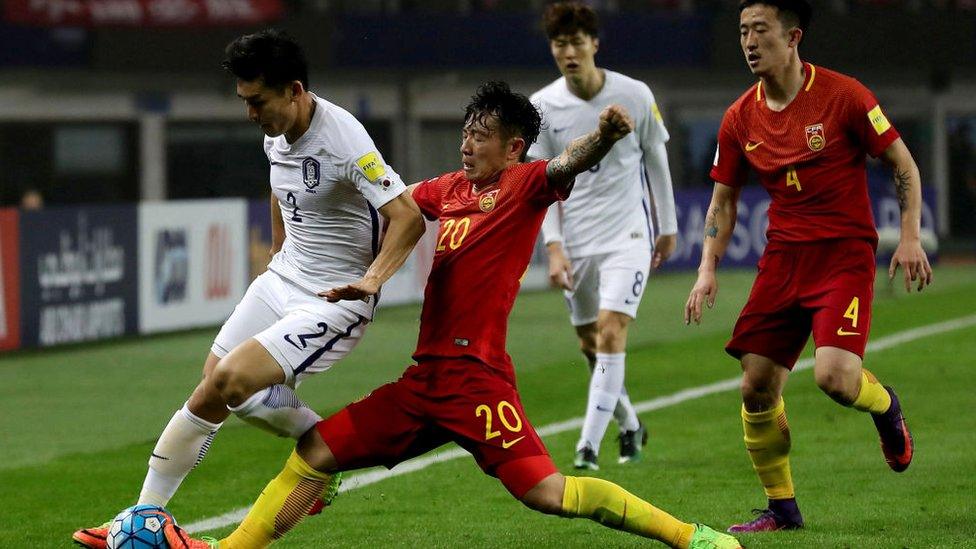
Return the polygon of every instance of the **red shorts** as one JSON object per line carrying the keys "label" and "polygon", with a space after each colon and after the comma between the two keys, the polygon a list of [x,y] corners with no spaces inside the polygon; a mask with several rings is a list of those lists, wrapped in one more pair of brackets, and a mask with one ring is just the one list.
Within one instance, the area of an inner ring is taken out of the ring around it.
{"label": "red shorts", "polygon": [[870,327],[875,273],[875,256],[872,244],[858,238],[808,243],[770,244],[759,262],[759,271],[748,300],[741,313],[726,348],[730,355],[739,358],[748,353],[762,355],[792,370],[812,331],[816,347],[830,346],[844,349],[863,357]]}
{"label": "red shorts", "polygon": [[545,478],[557,470],[541,440],[526,417],[512,378],[478,361],[463,359],[437,359],[409,367],[397,381],[382,386],[361,400],[351,404],[317,425],[318,431],[335,456],[341,471],[380,465],[390,468],[401,462],[453,441],[472,454],[483,471],[500,479],[513,495],[519,498]]}

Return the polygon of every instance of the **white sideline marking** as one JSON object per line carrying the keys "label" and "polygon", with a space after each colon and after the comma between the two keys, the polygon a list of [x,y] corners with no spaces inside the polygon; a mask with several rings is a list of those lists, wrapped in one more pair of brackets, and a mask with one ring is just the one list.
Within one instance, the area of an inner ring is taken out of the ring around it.
{"label": "white sideline marking", "polygon": [[[390,470],[382,469],[373,469],[366,472],[346,477],[340,489],[340,493],[376,483],[386,479],[422,470],[434,464],[452,460],[469,455],[464,449],[454,448],[450,450],[415,458],[402,463]],[[976,326],[976,315],[964,317],[911,329],[880,338],[868,344],[867,351],[877,352],[919,339],[969,327]],[[741,381],[740,376],[717,382],[679,391],[673,394],[640,402],[634,405],[638,413],[642,413],[665,408],[713,394],[737,389]],[[214,517],[187,524],[183,527],[191,533],[208,531],[239,523],[245,516],[250,507],[245,507]],[[581,416],[564,421],[550,424],[537,429],[539,436],[548,436],[581,428],[584,420]],[[812,358],[806,358],[796,363],[794,371],[812,368],[814,362]]]}

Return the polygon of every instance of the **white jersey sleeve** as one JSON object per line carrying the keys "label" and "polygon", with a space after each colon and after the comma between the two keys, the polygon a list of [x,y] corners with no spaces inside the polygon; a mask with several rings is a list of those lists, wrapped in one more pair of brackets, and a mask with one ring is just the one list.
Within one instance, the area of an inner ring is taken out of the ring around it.
{"label": "white jersey sleeve", "polygon": [[652,200],[658,224],[659,233],[663,235],[672,235],[677,233],[676,210],[671,176],[665,144],[670,137],[664,123],[660,110],[650,89],[644,84],[643,88],[646,92],[645,103],[648,109],[642,118],[644,127],[638,128],[640,135],[640,145],[643,152],[644,171],[647,175],[648,191]]}
{"label": "white jersey sleeve", "polygon": [[356,188],[374,208],[378,209],[405,191],[405,186],[400,176],[388,165],[363,126],[349,114],[349,123],[341,125],[342,136],[336,141],[343,143],[345,149],[340,155],[338,164],[343,175],[354,184]]}

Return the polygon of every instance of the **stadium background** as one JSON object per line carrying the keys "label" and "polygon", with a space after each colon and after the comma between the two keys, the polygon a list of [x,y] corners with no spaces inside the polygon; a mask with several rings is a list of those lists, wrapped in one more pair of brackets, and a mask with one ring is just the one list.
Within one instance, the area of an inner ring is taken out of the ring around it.
{"label": "stadium background", "polygon": [[[268,244],[267,169],[259,129],[246,121],[231,78],[219,70],[223,46],[240,33],[273,25],[293,33],[308,50],[312,91],[350,110],[364,123],[388,161],[410,182],[457,168],[461,109],[479,82],[502,78],[527,95],[558,76],[538,21],[543,2],[503,0],[0,0],[0,388],[0,483],[38,493],[24,509],[45,506],[42,494],[71,502],[65,491],[42,490],[46,477],[33,464],[55,463],[74,486],[104,489],[107,503],[77,520],[42,513],[30,519],[37,536],[30,546],[50,546],[82,521],[95,523],[133,495],[154,437],[192,385],[214,330],[265,263]],[[971,0],[832,0],[816,2],[813,27],[801,49],[803,59],[855,75],[875,92],[917,159],[924,180],[924,229],[939,236],[937,286],[918,302],[879,292],[880,334],[973,312],[976,269],[976,3]],[[668,147],[679,212],[679,250],[641,308],[645,318],[677,317],[698,259],[716,131],[724,109],[753,81],[740,58],[734,1],[599,0],[602,28],[598,65],[643,79],[655,93],[672,138]],[[730,276],[720,307],[701,337],[690,338],[676,326],[634,336],[634,360],[670,360],[660,377],[634,382],[648,396],[734,375],[720,348],[748,288],[752,265],[764,246],[764,192],[748,188],[726,265],[748,267]],[[580,413],[586,379],[553,382],[556,361],[578,360],[557,294],[528,295],[517,304],[511,341],[529,414],[540,424]],[[331,410],[397,374],[415,337],[415,307],[389,308],[348,367],[309,383],[310,403]],[[935,400],[965,386],[962,375],[975,352],[971,330],[902,356],[961,360],[943,383],[929,386]],[[216,447],[211,460],[222,463],[221,444],[239,448],[271,445],[253,456],[268,462],[228,504],[244,505],[286,454],[261,434],[241,429]],[[422,246],[385,290],[385,305],[419,300],[430,245]],[[868,177],[879,228],[897,227],[898,211],[887,171],[872,162]],[[741,514],[741,496],[754,488],[735,425],[728,424],[728,458],[741,490],[728,496]],[[943,486],[934,481],[910,489],[928,490],[930,506],[964,507],[973,482]],[[0,500],[0,546],[14,545],[17,499]],[[885,546],[855,538],[834,538],[815,531],[796,546]],[[961,447],[972,446],[972,418],[962,414],[946,431]],[[196,521],[226,510],[176,503],[176,513]],[[543,255],[538,253],[525,287],[540,290],[545,284]],[[123,478],[92,474],[91,455],[115,464]],[[697,447],[676,446],[667,464],[695,463]],[[945,470],[972,470],[973,458],[957,456],[944,462]],[[30,189],[44,196],[42,209],[18,207]],[[974,538],[972,514],[963,511],[959,541]],[[192,474],[185,490],[188,501],[209,485]],[[690,359],[717,363],[690,375],[680,366]],[[72,417],[101,434],[93,441],[68,424]],[[200,330],[142,339],[122,338],[196,328]],[[36,420],[58,426],[50,433],[31,427]],[[731,392],[721,413],[735,420]],[[231,483],[214,468],[199,476]],[[539,348],[539,339],[560,346],[558,352]],[[537,543],[564,544],[556,533]],[[129,421],[148,424],[133,435]],[[472,542],[463,536],[441,546]],[[939,546],[924,536],[917,546]],[[106,344],[62,345],[108,339]],[[474,546],[493,544],[475,536]]]}

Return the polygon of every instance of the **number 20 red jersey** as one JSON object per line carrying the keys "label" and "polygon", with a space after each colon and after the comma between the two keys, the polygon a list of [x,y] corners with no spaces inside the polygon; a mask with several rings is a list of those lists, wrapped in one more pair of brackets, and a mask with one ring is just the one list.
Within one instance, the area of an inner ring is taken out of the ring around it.
{"label": "number 20 red jersey", "polygon": [[771,198],[767,236],[770,243],[804,242],[843,238],[866,239],[876,246],[877,236],[868,195],[865,154],[879,156],[899,135],[882,111],[876,98],[866,87],[851,77],[806,63],[804,84],[793,101],[781,112],[775,112],[767,106],[761,81],[752,87],[727,110],[720,127],[716,155],[710,177],[717,182],[736,187],[745,184],[749,168],[754,169]]}
{"label": "number 20 red jersey", "polygon": [[541,224],[549,205],[569,195],[550,186],[546,173],[547,161],[536,161],[507,167],[495,183],[475,193],[471,183],[460,170],[422,182],[413,192],[413,198],[427,218],[440,220],[432,268],[426,285],[418,345],[413,358],[419,362],[429,358],[472,357],[514,378],[511,361],[505,349],[508,317],[533,251]]}

